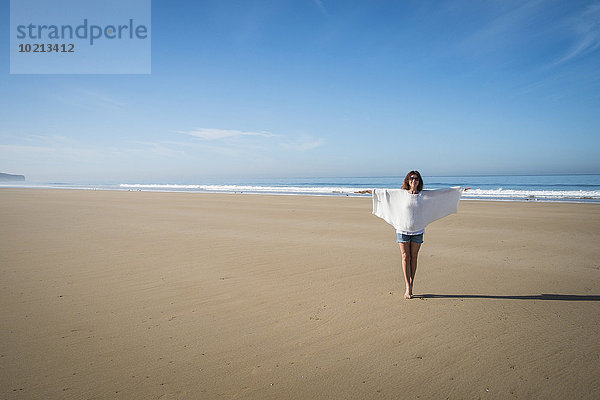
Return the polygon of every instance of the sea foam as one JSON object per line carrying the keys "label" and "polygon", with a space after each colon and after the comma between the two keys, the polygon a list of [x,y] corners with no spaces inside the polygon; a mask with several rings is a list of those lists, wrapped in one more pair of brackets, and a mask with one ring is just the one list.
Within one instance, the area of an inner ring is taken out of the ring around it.
{"label": "sea foam", "polygon": [[[283,185],[279,186],[269,185],[218,185],[164,184],[125,184],[119,184],[120,188],[159,191],[181,191],[204,192],[239,193],[298,194],[332,196],[338,196],[342,195],[349,196],[359,196],[354,192],[370,188],[347,187],[341,186],[289,186]],[[570,200],[577,201],[593,200],[600,201],[600,190],[522,190],[497,188],[499,189],[482,189],[474,188],[463,193],[463,199],[486,200],[543,201],[566,201]]]}

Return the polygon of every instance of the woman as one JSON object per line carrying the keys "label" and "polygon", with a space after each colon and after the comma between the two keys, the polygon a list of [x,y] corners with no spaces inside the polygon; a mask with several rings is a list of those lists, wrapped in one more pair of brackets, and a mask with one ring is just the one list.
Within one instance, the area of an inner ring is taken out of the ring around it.
{"label": "woman", "polygon": [[373,194],[373,213],[385,220],[396,228],[396,240],[399,244],[402,254],[402,263],[406,289],[404,297],[408,299],[413,298],[413,288],[419,250],[422,244],[426,225],[436,220],[452,213],[457,212],[459,199],[462,191],[469,190],[459,187],[434,190],[423,190],[423,181],[421,175],[418,171],[411,171],[406,175],[401,189],[383,189],[363,190],[354,193]]}

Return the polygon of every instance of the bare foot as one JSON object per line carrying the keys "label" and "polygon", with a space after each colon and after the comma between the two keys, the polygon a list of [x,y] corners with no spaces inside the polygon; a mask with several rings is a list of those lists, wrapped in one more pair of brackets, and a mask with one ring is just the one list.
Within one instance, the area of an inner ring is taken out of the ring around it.
{"label": "bare foot", "polygon": [[412,292],[411,294],[409,289],[407,289],[404,295],[404,298],[407,299],[411,299],[412,297]]}

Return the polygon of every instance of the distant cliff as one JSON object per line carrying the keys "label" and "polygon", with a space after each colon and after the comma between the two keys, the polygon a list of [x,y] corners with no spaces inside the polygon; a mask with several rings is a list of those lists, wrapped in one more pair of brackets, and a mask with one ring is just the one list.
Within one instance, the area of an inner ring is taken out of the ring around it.
{"label": "distant cliff", "polygon": [[25,176],[23,175],[17,175],[2,173],[0,173],[0,181],[25,181]]}

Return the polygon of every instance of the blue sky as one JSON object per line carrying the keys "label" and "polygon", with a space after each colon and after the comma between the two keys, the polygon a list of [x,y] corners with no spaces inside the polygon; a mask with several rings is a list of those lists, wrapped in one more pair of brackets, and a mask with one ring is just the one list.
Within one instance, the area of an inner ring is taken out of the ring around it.
{"label": "blue sky", "polygon": [[483,174],[600,173],[600,1],[330,1],[326,0],[262,1],[152,1],[152,72],[148,75],[10,75],[9,70],[9,4],[4,0],[0,9],[2,25],[0,88],[0,172],[24,174],[32,181],[141,181],[198,182],[203,179],[285,177],[402,175],[409,169],[419,169],[424,175]]}

